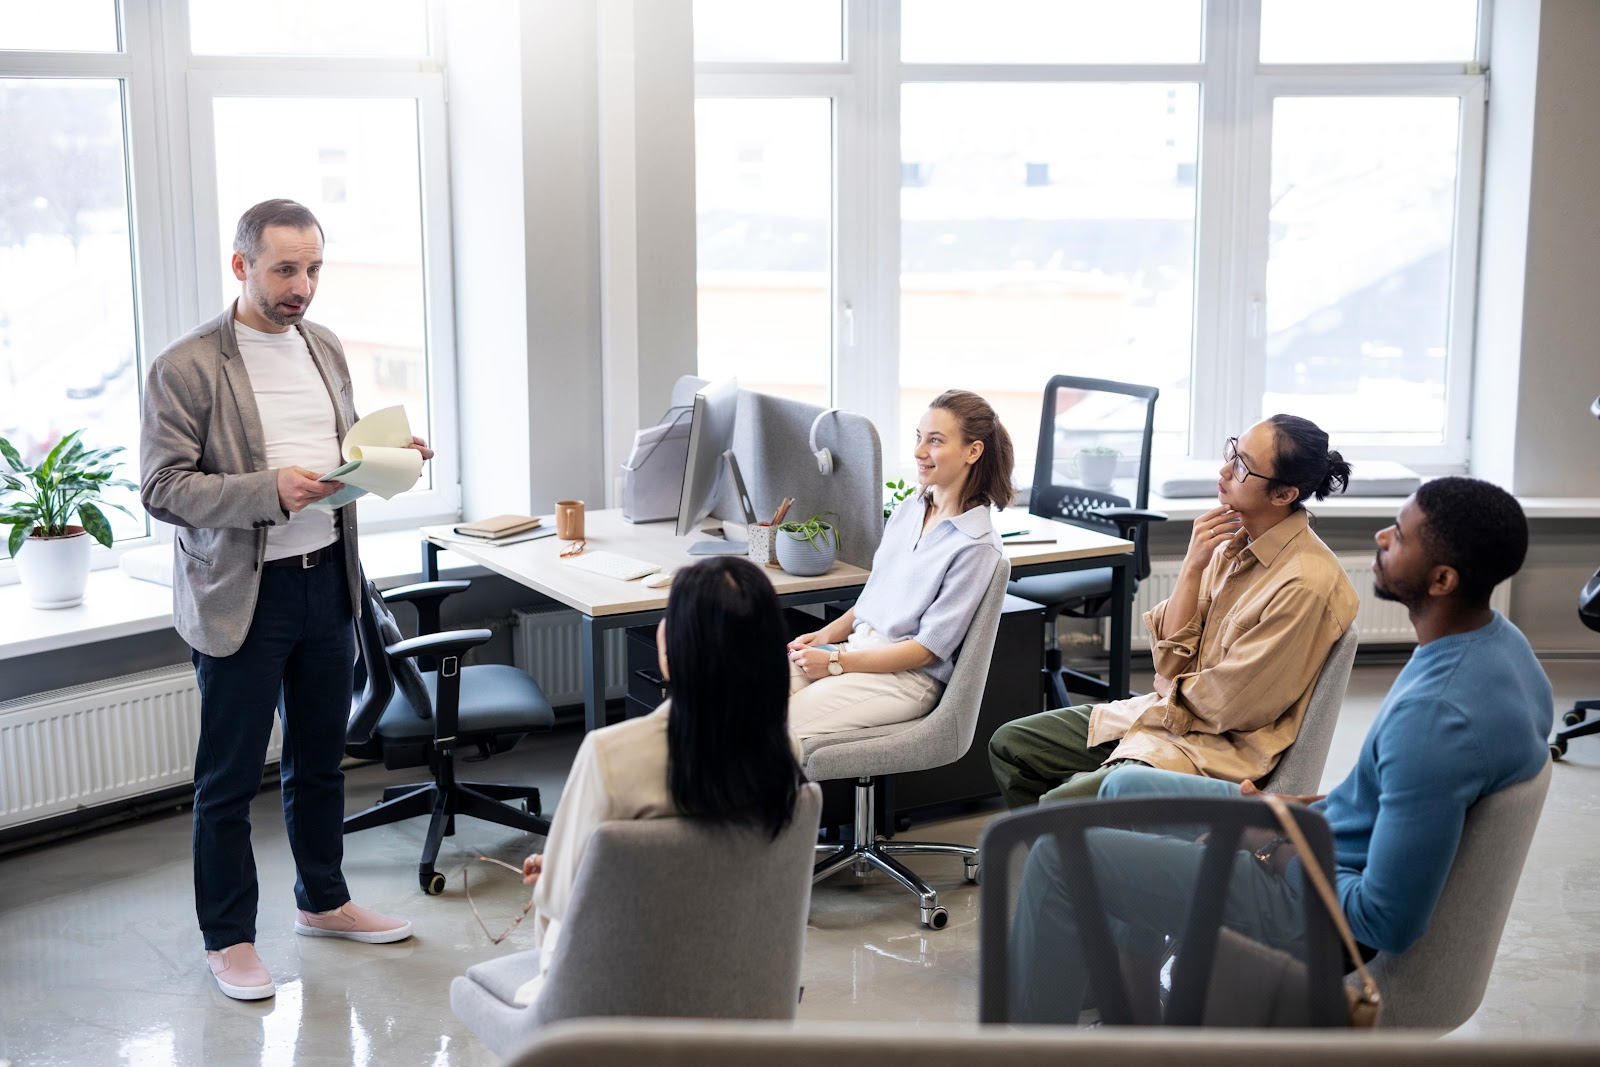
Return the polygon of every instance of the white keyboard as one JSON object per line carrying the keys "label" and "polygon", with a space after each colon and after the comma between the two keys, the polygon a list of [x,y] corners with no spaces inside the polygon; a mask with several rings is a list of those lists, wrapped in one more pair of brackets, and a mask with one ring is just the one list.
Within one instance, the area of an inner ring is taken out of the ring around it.
{"label": "white keyboard", "polygon": [[588,550],[565,561],[572,566],[611,578],[626,581],[637,579],[661,570],[660,565],[602,550]]}

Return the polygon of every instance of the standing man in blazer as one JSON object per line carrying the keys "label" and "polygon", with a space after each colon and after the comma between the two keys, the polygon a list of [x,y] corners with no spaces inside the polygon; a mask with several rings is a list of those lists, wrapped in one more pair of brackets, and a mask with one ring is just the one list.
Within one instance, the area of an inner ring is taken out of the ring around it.
{"label": "standing man in blazer", "polygon": [[[196,909],[211,971],[223,993],[240,1000],[273,996],[274,982],[255,950],[258,886],[250,838],[249,806],[259,788],[280,691],[283,699],[282,803],[296,874],[297,933],[384,944],[410,937],[410,923],[354,905],[342,874],[343,752],[355,654],[353,622],[361,607],[355,507],[312,508],[343,485],[316,479],[340,463],[340,442],[356,419],[350,376],[340,342],[329,330],[304,320],[322,269],[324,234],[312,212],[291,200],[270,200],[250,208],[239,220],[230,261],[241,295],[225,312],[165,348],[148,372],[141,422],[142,502],[151,517],[175,526],[174,626],[191,647],[203,706],[195,769],[193,836]],[[433,456],[423,440],[412,440],[425,459]]]}

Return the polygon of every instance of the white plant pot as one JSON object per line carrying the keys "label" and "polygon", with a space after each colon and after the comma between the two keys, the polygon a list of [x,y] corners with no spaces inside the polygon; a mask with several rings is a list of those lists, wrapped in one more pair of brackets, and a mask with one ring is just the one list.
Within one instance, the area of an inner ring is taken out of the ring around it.
{"label": "white plant pot", "polygon": [[41,609],[58,609],[74,607],[83,602],[89,571],[91,537],[80,526],[69,526],[67,535],[56,537],[43,537],[35,533],[24,540],[15,557],[19,578],[32,606]]}
{"label": "white plant pot", "polygon": [[776,557],[782,569],[792,575],[806,577],[824,574],[832,567],[837,554],[836,533],[830,526],[814,543],[780,530],[776,535]]}

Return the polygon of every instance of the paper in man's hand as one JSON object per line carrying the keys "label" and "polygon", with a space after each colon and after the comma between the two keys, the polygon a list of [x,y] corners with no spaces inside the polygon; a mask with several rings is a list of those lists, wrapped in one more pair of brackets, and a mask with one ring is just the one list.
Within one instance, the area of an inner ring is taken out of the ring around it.
{"label": "paper in man's hand", "polygon": [[419,479],[423,461],[421,453],[410,446],[413,437],[403,406],[397,405],[372,412],[352,426],[340,449],[346,463],[322,476],[321,481],[341,481],[346,484],[340,491],[309,506],[327,510],[336,509],[370,492],[387,500],[414,486]]}

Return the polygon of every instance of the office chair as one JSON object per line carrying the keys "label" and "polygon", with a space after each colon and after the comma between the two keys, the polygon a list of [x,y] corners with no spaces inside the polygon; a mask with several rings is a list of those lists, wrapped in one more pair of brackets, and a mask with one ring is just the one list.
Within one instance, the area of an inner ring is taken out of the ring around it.
{"label": "office chair", "polygon": [[[810,783],[799,790],[790,824],[773,839],[764,828],[720,825],[683,817],[611,821],[596,827],[581,859],[562,936],[556,944],[540,994],[530,1006],[515,1004],[516,990],[541,972],[542,948],[497,956],[474,966],[450,983],[452,1011],[495,1053],[510,1057],[550,1025],[579,1017],[642,1018],[794,1020],[799,1003],[802,959],[811,891],[809,873],[821,805],[820,788]],[[643,1055],[639,1063],[662,1062],[655,1055]]]}
{"label": "office chair", "polygon": [[[1059,960],[1032,954],[1036,942],[1014,928],[1023,917],[1020,887],[1032,881],[1057,879],[1074,905],[1083,965],[1105,1026],[1347,1027],[1341,943],[1328,913],[1308,887],[1298,951],[1273,947],[1223,925],[1228,889],[1242,865],[1256,865],[1238,852],[1243,834],[1251,828],[1277,832],[1278,822],[1268,805],[1245,798],[1138,797],[1051,804],[1011,812],[988,823],[980,842],[988,870],[980,891],[979,1023],[1075,1023],[1081,1007],[1049,992]],[[1091,844],[1107,829],[1205,840],[1205,852],[1192,867],[1173,868],[1164,891],[1180,896],[1186,907],[1173,909],[1167,934],[1174,949],[1170,996],[1162,1003],[1130,983],[1142,976],[1127,972],[1110,928],[1117,923],[1102,886],[1115,861],[1093,851]],[[1333,877],[1332,833],[1321,814],[1296,805],[1291,812],[1325,874]],[[1039,848],[1053,838],[1053,850]]]}
{"label": "office chair", "polygon": [[[1167,519],[1164,513],[1147,510],[1155,403],[1160,393],[1156,387],[1059,375],[1052,377],[1045,388],[1029,513],[1134,541],[1135,547],[1130,596],[1149,574],[1148,524]],[[1112,570],[1103,568],[1017,579],[1010,584],[1010,593],[1046,607],[1047,632],[1042,694],[1048,709],[1073,705],[1069,688],[1102,699],[1120,699],[1131,694],[1110,692],[1106,684],[1094,676],[1063,667],[1057,620],[1063,615],[1085,619],[1102,618],[1111,612]]]}
{"label": "office chair", "polygon": [[875,869],[885,873],[918,898],[920,921],[930,929],[944,929],[950,916],[929,883],[894,858],[898,855],[954,855],[962,857],[967,880],[976,882],[980,871],[980,851],[970,846],[943,843],[890,841],[879,838],[875,783],[884,776],[942,767],[962,759],[973,742],[1004,602],[1010,563],[1001,558],[961,646],[951,677],[937,705],[919,720],[807,738],[800,763],[807,778],[815,782],[855,779],[854,835],[849,845],[816,845],[823,857],[814,865],[813,882],[820,882],[849,867],[860,877]]}
{"label": "office chair", "polygon": [[[1550,743],[1551,760],[1559,760],[1566,754],[1570,740],[1600,732],[1600,719],[1584,723],[1590,711],[1600,711],[1600,699],[1579,699],[1562,717],[1563,725],[1570,728],[1559,732]],[[1585,585],[1579,600],[1578,612],[1580,620],[1589,629],[1600,633],[1600,568]],[[1600,420],[1600,397],[1596,397],[1590,407],[1591,414]]]}
{"label": "office chair", "polygon": [[[454,835],[456,815],[467,815],[541,835],[548,834],[549,822],[539,816],[539,791],[533,787],[457,781],[455,770],[456,749],[476,745],[479,759],[510,750],[525,733],[552,727],[554,712],[536,681],[517,668],[499,664],[461,666],[465,652],[491,639],[489,629],[448,630],[403,640],[389,602],[416,603],[421,618],[437,620],[441,601],[471,584],[460,580],[423,583],[381,593],[367,581],[365,607],[357,626],[360,658],[347,728],[347,755],[364,759],[380,759],[390,769],[428,765],[432,781],[385,788],[380,803],[344,819],[344,834],[424,815],[431,817],[418,868],[419,883],[426,894],[437,895],[444,890],[444,876],[433,869],[444,837]],[[438,660],[439,670],[423,672],[413,660],[426,655]]]}

